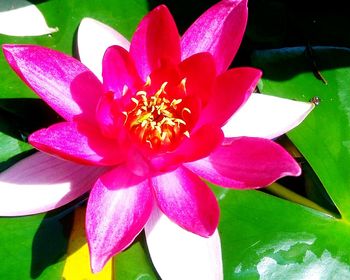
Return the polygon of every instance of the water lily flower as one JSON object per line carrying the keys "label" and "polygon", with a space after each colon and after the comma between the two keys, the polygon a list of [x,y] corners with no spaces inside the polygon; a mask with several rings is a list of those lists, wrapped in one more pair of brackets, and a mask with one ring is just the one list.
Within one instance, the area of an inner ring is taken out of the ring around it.
{"label": "water lily flower", "polygon": [[[83,20],[79,29],[78,40],[81,62],[60,52],[39,46],[27,45],[4,45],[3,50],[7,61],[22,80],[62,117],[64,121],[32,133],[28,142],[41,151],[75,163],[93,166],[98,170],[87,182],[98,176],[94,184],[87,185],[86,189],[92,188],[87,205],[86,230],[90,250],[92,271],[98,272],[109,259],[129,246],[141,230],[145,229],[151,256],[160,275],[166,279],[177,279],[164,262],[164,254],[170,257],[169,246],[161,241],[163,248],[156,244],[160,232],[180,232],[178,247],[183,248],[187,238],[197,244],[197,248],[206,248],[216,256],[220,255],[220,240],[217,232],[219,209],[215,196],[200,177],[224,187],[238,189],[252,189],[265,186],[284,176],[296,176],[300,174],[300,167],[284,149],[264,136],[272,138],[284,133],[302,121],[312,108],[312,104],[281,99],[252,93],[261,75],[261,70],[245,67],[227,70],[241,42],[247,19],[247,2],[243,0],[223,0],[208,10],[180,37],[171,14],[165,6],[158,6],[143,18],[136,30],[130,43],[120,34],[103,24],[90,19]],[[235,130],[235,124],[245,128],[244,122],[248,120],[244,104],[250,113],[248,119],[254,118],[257,112],[267,128],[254,135],[249,135],[257,129],[255,122],[246,122],[251,126],[243,131]],[[5,187],[0,185],[0,193],[5,193],[12,176],[5,175],[23,169],[23,165],[11,168],[0,176],[0,181],[6,181]],[[221,259],[216,258],[216,271],[202,279],[222,279]],[[292,110],[273,110],[281,104],[291,106]],[[93,35],[100,36],[107,41],[99,40]],[[276,111],[280,121],[276,124]],[[46,155],[39,160],[49,160]],[[262,104],[264,110],[256,110]],[[203,253],[205,258],[211,254]],[[69,182],[69,176],[63,180]]]}

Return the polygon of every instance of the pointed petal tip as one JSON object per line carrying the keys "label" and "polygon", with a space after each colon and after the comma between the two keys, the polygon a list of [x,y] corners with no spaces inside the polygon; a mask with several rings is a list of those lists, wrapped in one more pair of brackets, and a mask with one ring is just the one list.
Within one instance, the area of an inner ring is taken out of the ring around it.
{"label": "pointed petal tip", "polygon": [[105,172],[105,168],[97,168],[80,165],[58,159],[40,152],[38,152],[20,161],[6,170],[0,173],[0,216],[19,216],[35,214],[48,211],[62,206],[68,203],[82,195],[90,189],[100,174]]}
{"label": "pointed petal tip", "polygon": [[14,0],[12,1],[1,1],[0,16],[0,33],[9,36],[40,36],[50,34],[58,31],[58,27],[53,28],[48,26],[44,16],[38,8],[33,4],[25,0]]}
{"label": "pointed petal tip", "polygon": [[297,101],[279,97],[262,94],[254,93],[247,101],[229,120],[223,127],[223,131],[226,137],[237,137],[242,136],[259,137],[273,139],[280,136],[296,127],[304,121],[304,120],[315,107],[315,103],[309,102]]}
{"label": "pointed petal tip", "polygon": [[[130,44],[128,40],[120,33],[109,26],[99,21],[89,17],[84,17],[80,23],[78,30],[77,40],[78,46],[78,51],[81,62],[84,63],[102,82],[102,60],[106,49],[110,46],[114,45],[118,45],[122,47],[127,50],[129,50]],[[95,40],[96,36],[100,39]]]}

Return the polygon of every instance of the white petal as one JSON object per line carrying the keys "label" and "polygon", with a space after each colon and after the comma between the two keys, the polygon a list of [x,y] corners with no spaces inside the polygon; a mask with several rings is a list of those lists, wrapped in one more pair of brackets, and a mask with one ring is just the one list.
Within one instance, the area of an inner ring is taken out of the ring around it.
{"label": "white petal", "polygon": [[225,137],[233,137],[242,136],[261,137],[271,139],[275,138],[289,131],[301,123],[314,107],[314,104],[310,102],[303,102],[261,94],[253,94],[244,105],[234,114],[223,128],[223,130]]}
{"label": "white petal", "polygon": [[3,34],[13,36],[38,36],[52,33],[58,31],[58,28],[51,28],[47,26],[46,22],[44,17],[38,8],[34,5],[27,1],[23,0],[14,0],[10,1],[2,0],[0,2],[0,34]]}
{"label": "white petal", "polygon": [[110,27],[98,21],[91,18],[84,18],[81,22],[78,31],[77,39],[79,56],[81,62],[85,65],[102,81],[102,59],[106,49],[110,46],[115,45],[119,45],[129,51],[130,44],[128,40],[122,35],[118,32]]}
{"label": "white petal", "polygon": [[22,160],[0,174],[0,216],[10,216],[25,215],[43,212],[56,208],[70,202],[83,194],[91,188],[101,173],[105,171],[105,168],[99,168],[75,164],[39,152]]}
{"label": "white petal", "polygon": [[146,238],[149,251],[152,261],[161,278],[165,280],[179,280],[177,279],[188,280],[198,279],[205,280],[218,280],[223,279],[221,248],[220,238],[217,229],[211,237],[207,238],[198,236],[183,229],[171,221],[157,209],[155,209],[145,227]]}

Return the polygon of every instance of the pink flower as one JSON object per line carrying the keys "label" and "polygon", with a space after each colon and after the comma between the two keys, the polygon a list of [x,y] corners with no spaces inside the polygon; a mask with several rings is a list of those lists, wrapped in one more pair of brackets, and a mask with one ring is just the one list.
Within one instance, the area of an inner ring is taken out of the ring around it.
{"label": "pink flower", "polygon": [[[224,187],[239,189],[249,189],[263,187],[284,176],[296,176],[300,174],[300,167],[285,150],[271,140],[251,136],[249,132],[242,134],[234,128],[240,121],[232,115],[245,116],[243,104],[253,104],[249,100],[267,100],[279,103],[282,99],[251,94],[261,76],[261,70],[246,67],[227,70],[241,42],[247,19],[247,4],[245,0],[223,0],[204,13],[181,38],[171,15],[165,6],[159,6],[142,19],[129,45],[125,38],[101,24],[96,24],[118,41],[104,52],[101,74],[98,67],[99,59],[92,57],[92,64],[86,63],[95,73],[75,59],[59,52],[38,46],[26,45],[4,45],[3,49],[7,60],[16,73],[49,105],[65,120],[34,133],[29,138],[30,143],[43,152],[80,164],[96,166],[93,176],[87,176],[85,190],[92,187],[87,207],[86,226],[93,272],[100,271],[109,258],[127,248],[145,226],[148,237],[164,214],[173,222],[188,231],[203,237],[210,237],[216,230],[219,219],[219,208],[214,195],[200,177]],[[258,136],[276,137],[298,124],[312,108],[311,104],[292,102],[298,109],[298,113],[268,133],[258,130]],[[0,176],[5,188],[15,172],[13,168]],[[87,52],[79,45],[80,55],[84,63]],[[49,206],[45,205],[40,209],[23,211],[27,213],[48,210]],[[51,204],[51,208],[65,203],[69,199],[62,199],[61,203]],[[49,161],[45,155],[38,155],[39,160]],[[89,36],[88,40],[100,40],[94,36]],[[84,42],[84,34],[77,39]],[[91,24],[92,20],[87,19],[84,23]],[[71,194],[73,187],[66,192]],[[36,172],[30,169],[29,174]]]}

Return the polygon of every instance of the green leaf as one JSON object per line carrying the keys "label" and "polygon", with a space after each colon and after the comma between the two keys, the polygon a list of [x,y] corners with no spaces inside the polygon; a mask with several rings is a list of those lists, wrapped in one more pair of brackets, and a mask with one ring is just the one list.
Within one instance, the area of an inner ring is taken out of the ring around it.
{"label": "green leaf", "polygon": [[0,273],[0,279],[60,279],[63,269],[69,234],[73,216],[65,212],[59,211],[44,215],[44,214],[25,217],[7,218],[0,218],[0,242],[1,246],[0,255],[1,260]]}
{"label": "green leaf", "polygon": [[350,278],[349,255],[350,240],[348,236],[350,228],[347,223],[312,209],[257,191],[236,191],[228,190],[221,195],[220,204],[222,210],[220,226],[220,231],[222,240],[223,256],[225,279],[266,279],[270,280],[287,279],[346,279]]}
{"label": "green leaf", "polygon": [[114,262],[116,269],[115,279],[130,279],[155,280],[160,279],[151,263],[150,257],[148,253],[144,232],[142,232],[138,237],[134,243],[127,249],[121,253],[114,257]]}

